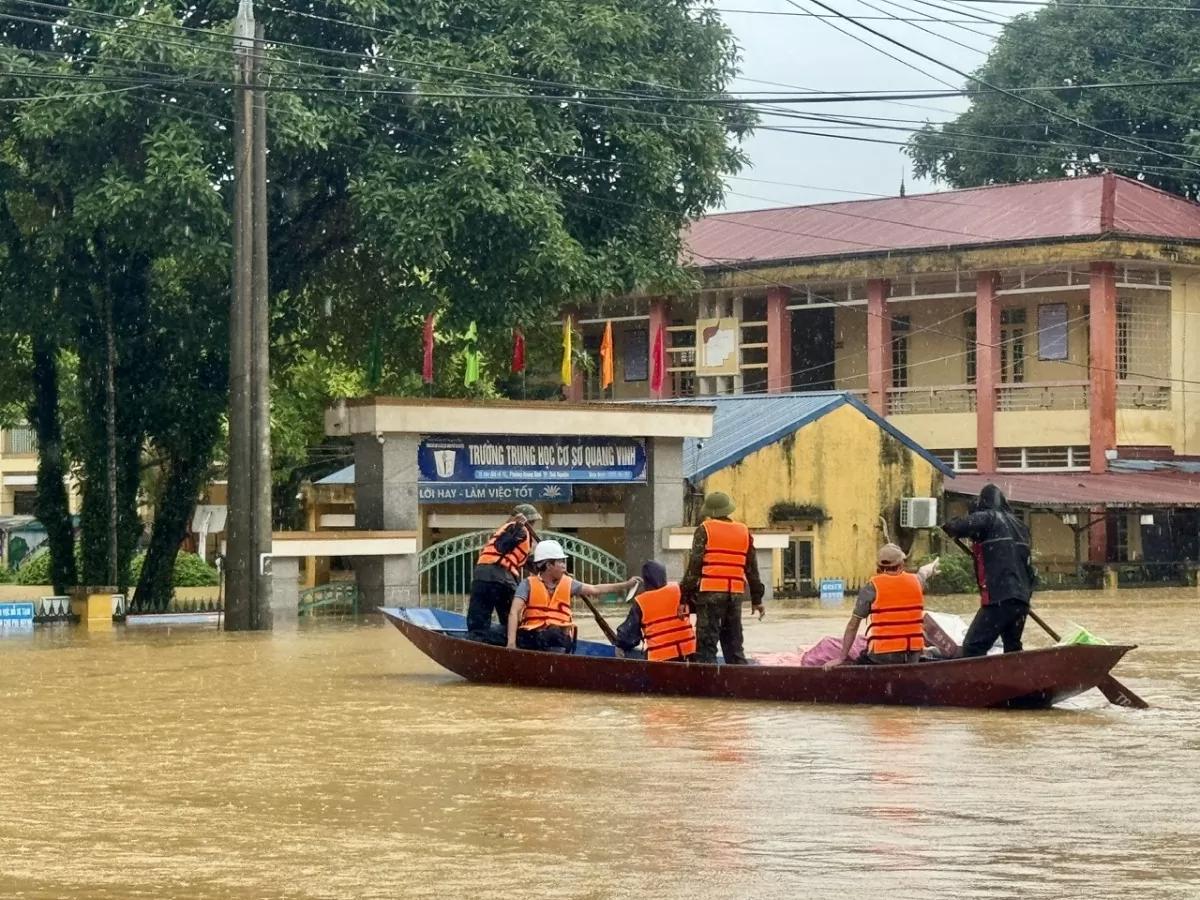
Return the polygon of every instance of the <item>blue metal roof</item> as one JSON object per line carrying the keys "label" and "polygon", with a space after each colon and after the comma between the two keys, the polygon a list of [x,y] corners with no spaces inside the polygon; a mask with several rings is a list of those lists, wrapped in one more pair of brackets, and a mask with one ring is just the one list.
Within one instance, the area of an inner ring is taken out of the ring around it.
{"label": "blue metal roof", "polygon": [[844,405],[850,405],[947,476],[953,478],[953,471],[928,451],[875,413],[852,394],[841,392],[804,392],[760,395],[721,395],[659,401],[683,405],[710,406],[714,408],[713,435],[706,439],[685,439],[683,455],[683,471],[685,479],[695,482],[738,462],[753,453],[776,442]]}
{"label": "blue metal roof", "polygon": [[355,467],[352,463],[352,465],[337,471],[315,482],[316,484],[331,485],[353,485],[355,482]]}

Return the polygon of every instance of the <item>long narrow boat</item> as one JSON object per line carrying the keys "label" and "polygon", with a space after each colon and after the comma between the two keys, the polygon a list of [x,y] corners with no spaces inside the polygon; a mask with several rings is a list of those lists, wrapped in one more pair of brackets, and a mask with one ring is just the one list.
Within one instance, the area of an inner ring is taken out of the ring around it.
{"label": "long narrow boat", "polygon": [[995,708],[1046,708],[1095,687],[1133,646],[1109,645],[1068,645],[993,656],[894,666],[846,666],[827,671],[819,667],[667,663],[618,658],[609,644],[579,640],[574,656],[514,650],[465,639],[465,617],[438,608],[386,608],[381,611],[422,653],[453,673],[473,682],[544,688],[787,702]]}

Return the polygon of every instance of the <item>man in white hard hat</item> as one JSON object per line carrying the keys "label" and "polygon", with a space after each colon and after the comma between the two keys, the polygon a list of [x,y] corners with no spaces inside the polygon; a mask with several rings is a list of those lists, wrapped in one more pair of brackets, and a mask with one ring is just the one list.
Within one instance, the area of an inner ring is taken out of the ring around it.
{"label": "man in white hard hat", "polygon": [[590,585],[571,578],[567,573],[567,556],[560,543],[552,539],[538,542],[532,557],[535,574],[523,580],[516,588],[508,620],[507,648],[562,653],[571,653],[574,647],[575,631],[572,609],[572,598],[581,595],[591,597],[624,592],[636,583],[636,577],[621,583]]}

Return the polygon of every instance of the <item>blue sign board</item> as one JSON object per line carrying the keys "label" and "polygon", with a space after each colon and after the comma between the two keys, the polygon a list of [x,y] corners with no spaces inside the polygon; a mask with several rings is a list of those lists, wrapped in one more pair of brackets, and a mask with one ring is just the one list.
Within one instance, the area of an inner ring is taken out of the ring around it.
{"label": "blue sign board", "polygon": [[477,485],[491,483],[525,486],[554,484],[563,485],[578,483],[605,484],[642,483],[646,481],[646,454],[644,440],[635,438],[499,436],[430,436],[422,439],[418,451],[419,480],[422,485],[438,484]]}
{"label": "blue sign board", "polygon": [[0,630],[25,630],[32,629],[34,616],[34,604],[30,602],[9,602],[0,604]]}
{"label": "blue sign board", "polygon": [[429,484],[421,482],[418,486],[418,500],[422,503],[487,503],[492,502],[515,503],[570,503],[574,497],[571,485],[547,484],[456,483]]}
{"label": "blue sign board", "polygon": [[820,600],[823,605],[839,605],[843,603],[845,598],[845,581],[841,579],[822,579],[820,583]]}

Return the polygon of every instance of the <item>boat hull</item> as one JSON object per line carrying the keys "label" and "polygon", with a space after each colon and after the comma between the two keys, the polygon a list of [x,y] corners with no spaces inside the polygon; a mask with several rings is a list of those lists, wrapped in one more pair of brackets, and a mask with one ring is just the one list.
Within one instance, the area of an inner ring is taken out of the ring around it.
{"label": "boat hull", "polygon": [[1095,687],[1133,646],[1113,645],[1069,645],[984,657],[892,666],[842,666],[829,671],[815,667],[665,663],[615,657],[609,646],[581,641],[575,656],[508,649],[469,640],[454,633],[461,617],[436,609],[383,609],[383,614],[416,648],[444,668],[470,681],[540,688],[783,702],[985,708],[1046,708]]}

